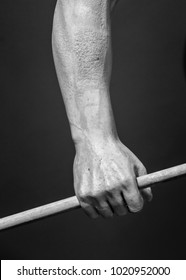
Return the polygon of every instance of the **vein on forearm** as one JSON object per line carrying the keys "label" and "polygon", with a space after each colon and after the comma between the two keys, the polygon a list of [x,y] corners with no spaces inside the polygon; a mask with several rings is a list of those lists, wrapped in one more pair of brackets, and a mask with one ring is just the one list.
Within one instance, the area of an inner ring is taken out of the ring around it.
{"label": "vein on forearm", "polygon": [[69,5],[64,1],[60,0],[57,5],[55,14],[53,28],[53,49],[55,64],[59,82],[62,92],[70,123],[75,127],[83,129],[95,129],[110,121],[111,109],[109,97],[109,84],[111,68],[111,55],[110,32],[110,26],[108,14],[108,0],[79,0],[81,1],[70,0]]}

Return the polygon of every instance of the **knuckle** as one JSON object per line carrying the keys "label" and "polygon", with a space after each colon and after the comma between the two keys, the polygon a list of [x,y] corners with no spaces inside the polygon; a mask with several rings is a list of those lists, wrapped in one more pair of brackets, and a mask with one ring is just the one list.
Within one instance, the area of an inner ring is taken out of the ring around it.
{"label": "knuckle", "polygon": [[129,185],[130,184],[132,180],[132,176],[128,175],[126,175],[123,179],[123,183],[127,185]]}
{"label": "knuckle", "polygon": [[94,191],[90,193],[90,197],[92,200],[96,200],[96,201],[100,199],[102,196],[103,198],[104,192],[103,191],[97,190],[98,191]]}
{"label": "knuckle", "polygon": [[105,218],[109,218],[113,217],[113,213],[110,208],[106,202],[102,201],[99,205],[96,206],[96,208],[100,215],[104,217]]}
{"label": "knuckle", "polygon": [[85,192],[79,192],[77,195],[79,199],[79,200],[84,201],[85,197],[86,197],[84,193]]}
{"label": "knuckle", "polygon": [[121,195],[118,195],[115,197],[114,198],[111,202],[112,206],[116,208],[119,208],[123,206],[124,204],[124,203],[123,199]]}
{"label": "knuckle", "polygon": [[88,212],[89,208],[89,204],[88,204],[85,202],[80,200],[80,204],[82,208],[83,208],[86,213],[89,213],[89,210]]}
{"label": "knuckle", "polygon": [[134,181],[132,176],[126,176],[122,181],[122,188],[127,191],[129,191],[131,187],[132,183],[133,185],[133,181]]}
{"label": "knuckle", "polygon": [[115,195],[118,189],[118,186],[111,186],[113,187],[109,186],[108,186],[105,191],[105,195],[108,197],[113,198]]}
{"label": "knuckle", "polygon": [[81,201],[86,201],[91,195],[92,194],[88,191],[85,191],[81,190],[80,192],[79,190],[78,196]]}

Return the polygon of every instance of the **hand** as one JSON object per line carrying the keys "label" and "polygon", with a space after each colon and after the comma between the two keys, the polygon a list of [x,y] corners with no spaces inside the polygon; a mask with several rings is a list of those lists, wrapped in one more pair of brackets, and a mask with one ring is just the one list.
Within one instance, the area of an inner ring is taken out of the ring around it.
{"label": "hand", "polygon": [[141,210],[145,199],[149,201],[152,199],[152,193],[150,188],[139,191],[137,184],[136,177],[146,174],[146,169],[136,156],[118,140],[107,140],[99,139],[99,141],[87,141],[76,146],[76,155],[74,163],[74,184],[75,192],[81,206],[90,217],[96,218],[100,215],[104,217],[112,217],[114,213],[118,215],[125,215],[128,211],[133,212],[137,212]]}

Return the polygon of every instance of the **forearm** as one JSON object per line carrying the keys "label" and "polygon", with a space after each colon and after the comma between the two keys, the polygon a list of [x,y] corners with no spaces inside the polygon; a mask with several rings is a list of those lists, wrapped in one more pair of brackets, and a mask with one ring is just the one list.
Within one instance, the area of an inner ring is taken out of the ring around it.
{"label": "forearm", "polygon": [[109,87],[111,71],[111,42],[110,19],[110,0],[58,0],[55,12],[54,18],[52,38],[53,52],[58,78],[71,128],[72,136],[76,143],[89,139],[116,137],[116,133],[109,95]]}

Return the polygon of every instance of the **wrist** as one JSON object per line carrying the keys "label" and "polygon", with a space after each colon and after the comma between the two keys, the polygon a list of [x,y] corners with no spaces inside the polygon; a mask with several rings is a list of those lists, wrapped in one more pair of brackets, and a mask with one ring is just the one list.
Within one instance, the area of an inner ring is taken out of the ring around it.
{"label": "wrist", "polygon": [[73,140],[75,145],[76,150],[78,149],[82,149],[86,146],[91,146],[94,150],[94,147],[103,147],[109,143],[113,142],[117,142],[119,139],[116,130],[110,131],[111,132],[100,130],[95,130],[90,132],[84,131],[81,136],[79,135],[74,138],[73,136]]}

